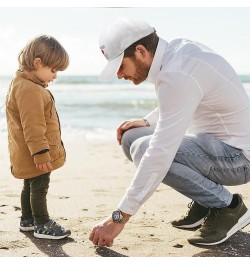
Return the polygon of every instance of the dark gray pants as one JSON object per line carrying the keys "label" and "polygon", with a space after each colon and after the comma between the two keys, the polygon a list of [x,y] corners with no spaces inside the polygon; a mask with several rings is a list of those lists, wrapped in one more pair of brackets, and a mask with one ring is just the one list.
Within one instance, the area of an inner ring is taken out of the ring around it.
{"label": "dark gray pants", "polygon": [[30,179],[25,179],[24,182],[23,188],[21,194],[21,205],[22,217],[25,219],[29,219],[34,218],[36,224],[43,224],[49,221],[49,216],[47,208],[47,198],[46,198],[49,186],[50,178],[50,172]]}

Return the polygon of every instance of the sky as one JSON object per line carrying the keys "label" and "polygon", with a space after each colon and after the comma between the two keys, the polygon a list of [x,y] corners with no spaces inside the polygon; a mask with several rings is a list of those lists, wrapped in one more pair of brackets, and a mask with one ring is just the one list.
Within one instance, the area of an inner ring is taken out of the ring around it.
{"label": "sky", "polygon": [[177,7],[164,6],[162,7],[120,7],[116,8],[108,7],[87,7],[79,6],[75,7],[65,6],[58,6],[52,7],[48,5],[43,7],[33,7],[27,5],[26,7],[17,7],[19,6],[8,7],[0,6],[0,75],[12,75],[17,68],[17,55],[24,45],[32,38],[41,34],[48,34],[53,36],[62,44],[69,54],[70,58],[70,67],[60,75],[98,75],[107,63],[99,48],[99,34],[105,26],[115,18],[121,16],[134,17],[142,19],[146,21],[155,28],[159,36],[169,42],[174,39],[179,38],[185,38],[203,43],[217,52],[229,61],[238,74],[250,74],[250,7]]}

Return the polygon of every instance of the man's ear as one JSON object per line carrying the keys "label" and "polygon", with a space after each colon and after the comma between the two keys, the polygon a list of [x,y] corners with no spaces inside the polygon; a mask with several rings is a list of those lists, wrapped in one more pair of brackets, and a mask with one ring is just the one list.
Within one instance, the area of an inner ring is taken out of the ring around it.
{"label": "man's ear", "polygon": [[144,62],[148,63],[151,59],[151,57],[152,57],[150,52],[142,45],[140,45],[140,44],[136,46],[135,51],[135,56],[136,58],[142,60],[140,61]]}
{"label": "man's ear", "polygon": [[139,44],[140,45],[137,45],[135,50],[137,50],[135,51],[141,55],[139,56],[143,56],[144,57],[148,51],[147,50],[143,45]]}
{"label": "man's ear", "polygon": [[42,62],[40,58],[36,58],[33,63],[34,67],[36,70],[40,68],[42,66]]}

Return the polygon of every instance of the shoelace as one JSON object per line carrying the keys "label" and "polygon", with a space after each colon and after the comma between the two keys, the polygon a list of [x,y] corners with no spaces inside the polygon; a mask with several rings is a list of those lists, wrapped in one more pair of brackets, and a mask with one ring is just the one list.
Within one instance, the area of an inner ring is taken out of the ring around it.
{"label": "shoelace", "polygon": [[50,228],[57,230],[58,230],[62,231],[62,227],[54,221],[53,222],[50,226]]}
{"label": "shoelace", "polygon": [[191,201],[188,205],[188,209],[185,215],[185,218],[189,216],[190,211],[194,203],[194,201]]}
{"label": "shoelace", "polygon": [[215,208],[210,208],[209,213],[205,218],[205,220],[202,226],[211,227],[216,219],[218,214],[219,214],[219,210]]}

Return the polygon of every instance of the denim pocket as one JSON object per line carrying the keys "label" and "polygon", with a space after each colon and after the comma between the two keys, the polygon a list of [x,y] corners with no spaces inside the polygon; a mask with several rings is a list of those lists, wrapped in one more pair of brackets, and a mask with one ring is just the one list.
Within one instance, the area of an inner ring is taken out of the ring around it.
{"label": "denim pocket", "polygon": [[232,168],[223,168],[211,167],[208,177],[208,178],[217,183],[223,185],[230,186],[241,185],[246,183],[249,181],[247,176],[249,175],[249,170],[247,166],[240,166],[242,167]]}

